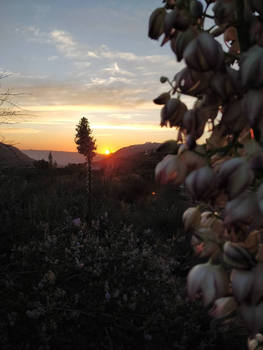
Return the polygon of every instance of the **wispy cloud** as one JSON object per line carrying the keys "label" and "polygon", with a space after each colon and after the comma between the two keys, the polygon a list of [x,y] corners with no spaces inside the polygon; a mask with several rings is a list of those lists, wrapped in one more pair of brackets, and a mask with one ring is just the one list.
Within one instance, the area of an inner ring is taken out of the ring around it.
{"label": "wispy cloud", "polygon": [[[82,44],[75,40],[70,32],[64,30],[56,29],[49,32],[43,32],[38,28],[34,26],[28,26],[22,28],[22,33],[26,34],[29,41],[33,41],[41,43],[46,43],[54,45],[58,50],[60,52],[65,55],[65,57],[78,59],[83,60],[89,58],[100,59],[105,58],[111,60],[121,60],[129,62],[149,62],[155,64],[160,63],[164,63],[167,61],[171,61],[171,57],[167,55],[137,55],[132,52],[127,52],[112,50],[106,45],[102,44],[97,47],[93,48],[86,44]],[[19,28],[16,29],[19,31]]]}
{"label": "wispy cloud", "polygon": [[11,127],[13,128],[1,128],[1,134],[35,134],[40,133],[40,130],[39,130],[32,128],[17,128]]}
{"label": "wispy cloud", "polygon": [[102,71],[108,72],[114,75],[121,75],[132,76],[130,77],[134,76],[134,74],[126,70],[120,68],[117,62],[114,62],[110,67],[102,69],[104,70]]}
{"label": "wispy cloud", "polygon": [[49,56],[48,59],[48,61],[55,61],[60,57],[56,55],[52,55],[54,56]]}

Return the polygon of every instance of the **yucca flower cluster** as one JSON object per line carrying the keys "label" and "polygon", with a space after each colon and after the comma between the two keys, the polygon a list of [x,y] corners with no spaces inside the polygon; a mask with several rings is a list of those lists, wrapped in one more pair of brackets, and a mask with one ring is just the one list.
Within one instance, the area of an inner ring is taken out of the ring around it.
{"label": "yucca flower cluster", "polygon": [[[174,142],[169,141],[169,154],[157,165],[155,170],[156,180],[163,184],[172,183],[177,186],[184,185],[196,205],[186,210],[183,216],[186,233],[192,235],[191,244],[194,251],[200,258],[205,258],[209,261],[193,267],[188,276],[188,291],[191,298],[202,296],[205,306],[211,307],[210,315],[223,319],[236,315],[240,316],[249,332],[248,349],[263,349],[263,258],[263,96],[263,1],[259,0],[183,0],[163,0],[163,6],[152,12],[149,22],[149,38],[157,40],[163,35],[162,45],[168,42],[178,61],[184,60],[185,66],[181,71],[177,72],[172,80],[166,77],[161,77],[161,83],[169,83],[170,89],[154,99],[155,103],[163,106],[161,110],[161,126],[175,127],[178,131],[177,138]],[[197,99],[190,110],[181,99],[182,93]]]}

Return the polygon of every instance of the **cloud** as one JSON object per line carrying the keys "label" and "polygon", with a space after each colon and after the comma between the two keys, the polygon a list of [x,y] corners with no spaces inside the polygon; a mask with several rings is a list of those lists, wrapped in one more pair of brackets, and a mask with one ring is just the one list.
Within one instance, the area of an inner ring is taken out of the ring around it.
{"label": "cloud", "polygon": [[92,64],[89,62],[74,62],[75,67],[76,67],[81,70],[86,68],[90,66]]}
{"label": "cloud", "polygon": [[92,127],[95,130],[99,129],[108,130],[135,130],[139,131],[152,130],[160,130],[160,127],[161,126],[152,124],[153,125],[143,124],[134,124],[118,125],[100,124],[93,124]]}
{"label": "cloud", "polygon": [[56,61],[59,57],[55,55],[51,56],[49,56],[48,59],[48,61]]}
{"label": "cloud", "polygon": [[119,75],[134,76],[134,74],[126,70],[120,68],[117,62],[114,62],[110,67],[102,69],[104,70],[102,71],[108,72],[114,75]]}
{"label": "cloud", "polygon": [[65,49],[70,48],[75,46],[75,44],[70,34],[64,31],[59,30],[55,30],[49,33],[54,42],[58,44],[59,48],[60,46],[63,51],[64,47]]}
{"label": "cloud", "polygon": [[19,105],[25,108],[29,107],[33,111],[83,110],[83,108],[113,110],[128,108],[142,108],[151,110],[155,109],[152,100],[160,93],[167,90],[167,86],[161,85],[158,78],[162,75],[169,75],[172,71],[172,76],[183,67],[183,63],[177,63],[172,55],[139,55],[134,53],[110,49],[107,45],[103,44],[91,48],[87,43],[80,43],[70,32],[60,29],[54,29],[49,32],[43,32],[38,28],[30,26],[26,29],[31,36],[41,40],[46,39],[45,43],[52,46],[59,52],[59,56],[55,53],[46,58],[51,62],[59,59],[59,63],[64,64],[67,60],[67,74],[58,67],[58,72],[56,76],[60,78],[59,74],[63,74],[59,83],[51,77],[38,81],[36,76],[32,81],[23,80],[21,75],[17,75],[17,80],[22,92],[28,95],[26,101],[22,99],[18,100]]}
{"label": "cloud", "polygon": [[92,49],[89,45],[80,43],[74,39],[71,33],[65,30],[55,29],[49,32],[43,32],[38,28],[34,26],[26,26],[21,29],[17,28],[16,31],[20,31],[28,36],[29,35],[28,40],[37,42],[42,43],[52,44],[63,54],[68,58],[75,58],[80,60],[84,60],[88,58],[99,59],[105,58],[109,60],[118,60],[130,62],[135,62],[139,63],[148,62],[155,64],[160,63],[165,63],[165,61],[171,61],[171,57],[167,55],[137,55],[132,52],[127,52],[112,50],[106,45],[102,44]]}
{"label": "cloud", "polygon": [[16,32],[21,33],[25,36],[27,37],[27,41],[35,43],[46,44],[50,43],[50,39],[47,34],[46,32],[42,32],[38,27],[34,26],[25,26],[21,28],[16,28]]}
{"label": "cloud", "polygon": [[1,133],[4,134],[36,134],[41,132],[42,131],[32,128],[1,128]]}

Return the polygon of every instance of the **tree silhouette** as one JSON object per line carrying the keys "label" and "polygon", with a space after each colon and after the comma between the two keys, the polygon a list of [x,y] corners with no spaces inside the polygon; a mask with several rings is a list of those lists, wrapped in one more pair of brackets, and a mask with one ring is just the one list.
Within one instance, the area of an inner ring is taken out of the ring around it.
{"label": "tree silhouette", "polygon": [[48,160],[50,168],[54,167],[53,166],[53,156],[51,151],[50,151],[48,156]]}
{"label": "tree silhouette", "polygon": [[76,132],[75,141],[79,153],[84,155],[86,159],[87,173],[86,182],[87,180],[88,203],[88,220],[92,219],[91,218],[91,214],[92,210],[91,203],[92,190],[91,181],[91,175],[92,161],[95,155],[96,146],[96,142],[92,135],[92,131],[90,128],[88,118],[82,117],[79,123],[76,128]]}

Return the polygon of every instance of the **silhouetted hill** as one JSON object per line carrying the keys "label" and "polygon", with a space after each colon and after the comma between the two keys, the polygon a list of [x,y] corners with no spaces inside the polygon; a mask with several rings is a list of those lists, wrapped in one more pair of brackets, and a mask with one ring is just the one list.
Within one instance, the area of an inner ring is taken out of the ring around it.
{"label": "silhouetted hill", "polygon": [[11,145],[5,144],[0,142],[0,168],[4,168],[23,167],[21,168],[27,167],[31,167],[33,163],[33,159],[32,159],[17,148]]}
{"label": "silhouetted hill", "polygon": [[117,151],[112,155],[117,158],[121,158],[133,156],[139,153],[145,152],[149,152],[154,151],[162,144],[160,143],[155,143],[147,142],[143,144],[132,145],[125,147],[122,148]]}
{"label": "silhouetted hill", "polygon": [[[160,143],[156,143],[146,142],[148,143],[127,146],[120,149],[111,155],[111,157],[116,158],[128,158],[142,152],[150,152],[156,150],[160,145]],[[64,166],[70,163],[75,164],[84,163],[86,158],[77,152],[51,151],[54,159],[59,166]],[[43,159],[48,161],[48,157],[50,150],[22,150],[23,153],[35,160],[39,160]],[[108,157],[102,154],[97,154],[94,159],[95,164],[96,163]]]}
{"label": "silhouetted hill", "polygon": [[[83,155],[82,155],[77,152],[76,152],[54,151],[51,150],[54,162],[55,160],[59,166],[65,166],[69,164],[69,163],[74,164],[84,163],[85,159]],[[24,153],[35,160],[39,160],[43,159],[47,161],[48,161],[48,156],[50,152],[50,150],[22,150],[23,154]],[[99,154],[95,156],[94,161],[96,162],[100,160],[105,156]]]}

